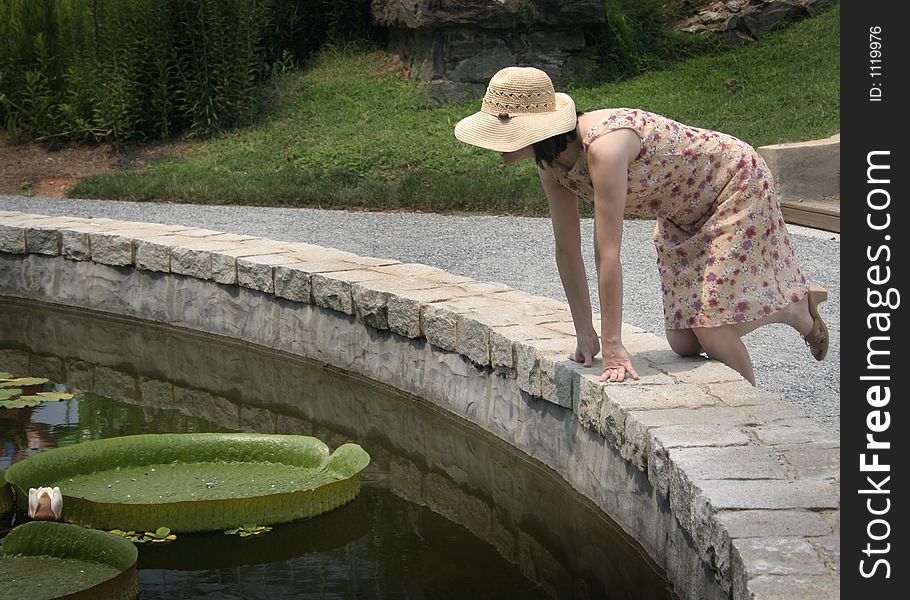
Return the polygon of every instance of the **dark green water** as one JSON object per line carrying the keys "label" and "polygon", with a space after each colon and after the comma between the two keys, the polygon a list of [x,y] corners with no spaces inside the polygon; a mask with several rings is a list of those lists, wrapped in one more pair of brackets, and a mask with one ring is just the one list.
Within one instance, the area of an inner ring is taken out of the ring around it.
{"label": "dark green water", "polygon": [[[0,470],[34,453],[87,440],[142,433],[233,431],[313,435],[334,448],[348,441],[360,444],[372,457],[356,501],[318,518],[280,526],[263,536],[244,538],[217,533],[180,535],[174,543],[138,546],[142,599],[469,598],[673,599],[663,575],[637,544],[555,475],[500,441],[424,403],[301,360],[230,341],[121,319],[0,300],[0,371],[51,378],[60,388],[78,394],[74,400],[15,410],[0,409]],[[8,515],[0,520],[0,536],[22,518]]]}

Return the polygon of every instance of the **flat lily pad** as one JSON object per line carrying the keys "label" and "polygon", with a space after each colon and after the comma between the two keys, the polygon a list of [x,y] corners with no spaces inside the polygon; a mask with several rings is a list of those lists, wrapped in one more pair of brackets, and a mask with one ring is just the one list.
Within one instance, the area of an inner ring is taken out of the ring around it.
{"label": "flat lily pad", "polygon": [[42,385],[49,382],[49,380],[45,378],[6,378],[2,381],[0,381],[0,388],[19,388],[37,385]]}
{"label": "flat lily pad", "polygon": [[49,522],[29,522],[14,529],[5,539],[0,551],[0,587],[5,597],[30,599],[49,598],[103,598],[122,599],[135,598],[138,594],[139,586],[136,568],[137,552],[134,546],[127,541],[107,533],[66,524]]}
{"label": "flat lily pad", "polygon": [[359,492],[360,474],[369,462],[369,455],[356,444],[344,444],[331,455],[323,441],[307,436],[208,433],[143,435],[98,440],[44,452],[17,463],[7,471],[7,480],[20,490],[41,486],[60,487],[64,497],[62,520],[107,530],[155,531],[164,522],[173,532],[226,530],[240,523],[274,524],[315,516],[351,501]]}
{"label": "flat lily pad", "polygon": [[0,408],[11,409],[19,409],[37,406],[45,402],[53,402],[72,399],[74,394],[64,392],[42,391],[35,391],[49,382],[49,379],[32,377],[14,378],[9,373],[0,373],[0,384]]}

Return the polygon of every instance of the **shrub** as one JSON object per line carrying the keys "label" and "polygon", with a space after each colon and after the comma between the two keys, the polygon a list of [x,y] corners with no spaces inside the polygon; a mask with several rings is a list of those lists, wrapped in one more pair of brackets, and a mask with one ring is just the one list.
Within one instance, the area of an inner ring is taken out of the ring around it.
{"label": "shrub", "polygon": [[283,69],[308,56],[328,40],[358,39],[369,35],[369,0],[0,0],[0,119],[8,135],[22,134],[48,144],[69,140],[118,141],[134,138],[166,138],[184,130],[194,137],[248,122],[258,110],[256,84],[270,75],[276,62]]}
{"label": "shrub", "polygon": [[671,64],[697,55],[713,53],[721,47],[716,39],[683,34],[672,29],[668,24],[682,17],[687,7],[686,3],[671,3],[664,0],[605,0],[605,22],[588,28],[585,35],[587,49],[580,62],[575,78],[579,84],[586,84],[624,80],[652,70],[665,68]]}

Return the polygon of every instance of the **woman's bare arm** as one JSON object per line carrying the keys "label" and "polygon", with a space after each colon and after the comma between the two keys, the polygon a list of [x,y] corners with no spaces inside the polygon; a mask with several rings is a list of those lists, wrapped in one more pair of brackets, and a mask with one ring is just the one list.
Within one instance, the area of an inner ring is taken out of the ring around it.
{"label": "woman's bare arm", "polygon": [[578,208],[578,200],[574,194],[556,182],[549,170],[540,169],[539,174],[549,205],[556,248],[556,263],[570,308],[579,344],[574,359],[589,367],[592,359],[599,352],[599,345],[592,321],[592,311],[587,277],[581,247],[580,218]]}
{"label": "woman's bare arm", "polygon": [[620,254],[624,213],[627,191],[628,166],[641,149],[638,135],[627,129],[621,129],[606,134],[594,141],[589,148],[587,158],[594,190],[595,224],[595,257],[598,273],[598,287],[601,311],[601,339],[604,362],[604,373],[601,380],[622,381],[627,371],[635,380],[639,377],[632,366],[621,338],[623,290]]}

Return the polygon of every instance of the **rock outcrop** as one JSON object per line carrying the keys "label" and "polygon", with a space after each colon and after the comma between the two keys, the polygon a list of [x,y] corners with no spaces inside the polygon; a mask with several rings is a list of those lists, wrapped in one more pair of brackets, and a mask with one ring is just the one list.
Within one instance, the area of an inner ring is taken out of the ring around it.
{"label": "rock outcrop", "polygon": [[[837,0],[716,0],[702,5],[697,10],[696,14],[673,25],[676,30],[692,34],[719,34],[728,45],[739,45],[762,38],[774,29],[818,14],[833,5]],[[688,0],[686,3],[692,5],[701,3]]]}
{"label": "rock outcrop", "polygon": [[426,85],[427,99],[433,104],[481,97],[490,78],[500,68],[516,65],[541,67],[557,82],[572,66],[572,59],[584,46],[584,26],[604,21],[604,0],[373,0],[371,8],[374,23],[389,29],[389,49],[399,54]]}

